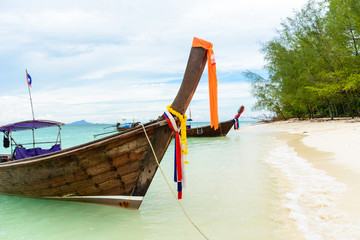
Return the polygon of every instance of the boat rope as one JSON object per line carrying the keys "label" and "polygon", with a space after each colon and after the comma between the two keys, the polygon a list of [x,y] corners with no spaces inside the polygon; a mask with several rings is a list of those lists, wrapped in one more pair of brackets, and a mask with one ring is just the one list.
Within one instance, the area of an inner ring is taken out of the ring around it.
{"label": "boat rope", "polygon": [[143,124],[141,122],[141,125],[142,127],[147,140],[152,150],[154,157],[164,179],[173,195],[180,207],[186,217],[190,222],[205,239],[209,239],[200,229],[192,220],[186,211],[177,197],[165,175],[165,174],[161,167],[159,162],[152,144],[148,136],[145,128]]}

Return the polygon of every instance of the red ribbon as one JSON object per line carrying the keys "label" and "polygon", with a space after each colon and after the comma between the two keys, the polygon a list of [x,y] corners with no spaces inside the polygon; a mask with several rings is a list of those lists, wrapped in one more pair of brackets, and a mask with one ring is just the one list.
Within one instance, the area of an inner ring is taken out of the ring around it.
{"label": "red ribbon", "polygon": [[165,112],[164,114],[165,118],[167,121],[170,128],[174,131],[175,131],[175,148],[174,171],[174,181],[177,182],[178,199],[182,199],[182,165],[181,148],[181,144],[179,131],[176,131],[172,125],[170,118],[173,116],[168,116]]}
{"label": "red ribbon", "polygon": [[178,182],[182,181],[182,177],[181,160],[181,146],[179,132],[177,132],[175,133],[176,153],[176,157],[175,162],[176,160],[177,176],[177,180]]}

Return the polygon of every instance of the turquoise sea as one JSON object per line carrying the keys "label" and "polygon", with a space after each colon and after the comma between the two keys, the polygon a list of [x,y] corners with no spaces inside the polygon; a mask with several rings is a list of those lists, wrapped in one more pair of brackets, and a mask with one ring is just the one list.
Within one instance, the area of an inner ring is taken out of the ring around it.
{"label": "turquoise sea", "polygon": [[[268,240],[277,239],[288,239],[281,234],[279,210],[280,197],[271,167],[264,160],[272,147],[274,135],[261,131],[236,131],[232,129],[226,137],[208,138],[188,138],[189,159],[190,163],[186,169],[187,185],[183,192],[183,198],[181,202],[193,221],[209,239],[264,239]],[[160,172],[158,171],[139,210],[127,210],[113,207],[90,204],[24,198],[0,195],[0,240],[27,239],[47,239],[162,239],[203,239],[202,235],[197,231],[184,215],[171,193]],[[63,147],[68,147],[93,140],[93,135],[107,131],[106,125],[66,126],[62,127],[62,139]],[[161,164],[168,180],[172,179],[173,168],[174,142],[172,141]],[[38,131],[36,135],[37,140],[41,139],[39,135],[51,136],[55,139],[57,130],[42,129]],[[240,121],[240,128],[245,128],[254,122]],[[19,133],[17,138],[26,141]],[[175,190],[175,183],[170,182]],[[5,149],[1,148],[2,154]]]}

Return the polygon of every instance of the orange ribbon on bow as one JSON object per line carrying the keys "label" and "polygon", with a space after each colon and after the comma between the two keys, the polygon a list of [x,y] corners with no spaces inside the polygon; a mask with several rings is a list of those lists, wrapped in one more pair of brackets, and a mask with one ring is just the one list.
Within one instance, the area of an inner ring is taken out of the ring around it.
{"label": "orange ribbon on bow", "polygon": [[210,112],[210,121],[211,125],[215,130],[218,129],[219,120],[218,119],[218,113],[217,92],[217,86],[216,65],[215,58],[213,48],[212,50],[213,44],[204,40],[194,37],[193,44],[192,42],[192,47],[201,47],[207,50],[208,68],[209,90]]}

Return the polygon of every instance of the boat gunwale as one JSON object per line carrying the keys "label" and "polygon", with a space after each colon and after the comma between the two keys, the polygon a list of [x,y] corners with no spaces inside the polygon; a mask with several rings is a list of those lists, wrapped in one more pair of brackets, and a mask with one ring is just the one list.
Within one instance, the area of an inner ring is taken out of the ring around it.
{"label": "boat gunwale", "polygon": [[[0,168],[20,165],[24,165],[37,162],[48,160],[53,158],[62,157],[65,155],[72,154],[79,151],[85,150],[87,148],[96,147],[97,145],[104,144],[108,143],[121,137],[127,137],[133,134],[137,134],[144,131],[143,130],[141,125],[130,129],[120,132],[98,139],[78,145],[74,146],[55,152],[38,156],[22,159],[5,162],[0,162]],[[154,128],[163,126],[167,124],[166,120],[159,119],[155,122],[151,122],[144,124],[145,130],[148,128]]]}

